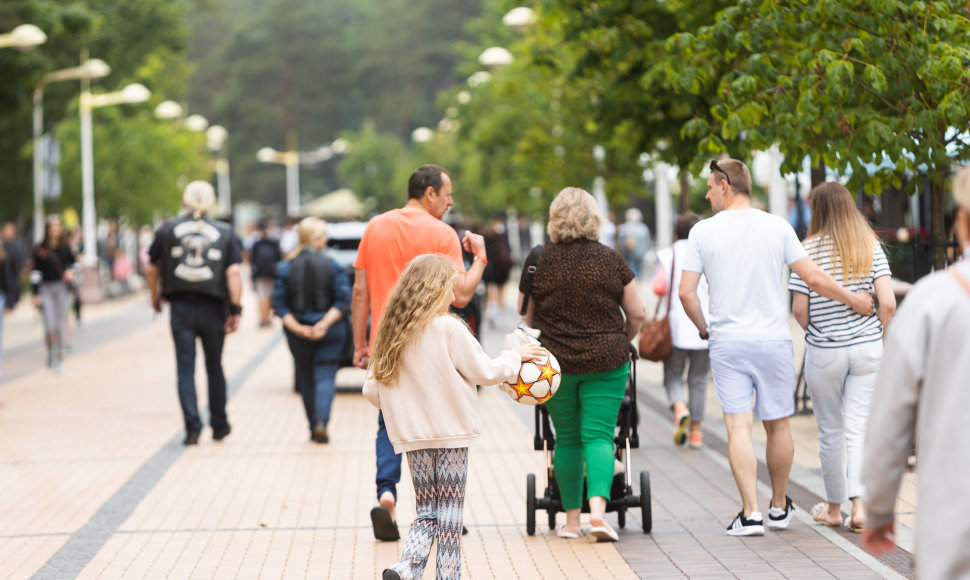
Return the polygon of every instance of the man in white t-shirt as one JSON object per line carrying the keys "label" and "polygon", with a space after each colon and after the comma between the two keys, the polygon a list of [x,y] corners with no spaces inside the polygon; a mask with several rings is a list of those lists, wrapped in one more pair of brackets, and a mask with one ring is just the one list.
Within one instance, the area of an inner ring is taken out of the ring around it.
{"label": "man in white t-shirt", "polygon": [[[765,427],[767,438],[766,458],[772,490],[767,527],[781,530],[789,525],[795,508],[786,493],[794,452],[789,423],[794,410],[794,370],[792,342],[788,320],[789,310],[783,272],[786,264],[820,295],[847,304],[861,314],[872,314],[873,302],[870,293],[850,293],[810,260],[787,220],[750,207],[751,176],[746,165],[738,160],[711,161],[707,196],[716,215],[697,224],[691,231],[679,291],[685,311],[699,331],[700,338],[709,339],[711,369],[727,427],[729,460],[742,500],[742,510],[727,529],[728,536],[763,535],[765,523],[757,506],[757,462],[752,442],[753,408]],[[700,275],[704,273],[710,286],[709,323],[705,318],[696,293]]]}

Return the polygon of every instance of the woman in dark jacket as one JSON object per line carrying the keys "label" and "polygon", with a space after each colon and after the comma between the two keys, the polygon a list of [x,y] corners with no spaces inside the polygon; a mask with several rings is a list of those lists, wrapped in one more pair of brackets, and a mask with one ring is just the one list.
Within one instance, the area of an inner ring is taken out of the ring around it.
{"label": "woman in dark jacket", "polygon": [[335,392],[335,378],[349,330],[348,324],[351,296],[349,280],[343,268],[323,252],[327,242],[325,221],[311,217],[301,221],[298,228],[299,247],[277,266],[272,297],[273,308],[282,321],[289,348],[293,356],[298,386],[301,392],[313,442],[328,443],[327,425]]}
{"label": "woman in dark jacket", "polygon": [[69,301],[72,293],[68,285],[74,281],[74,270],[75,256],[64,233],[60,217],[52,216],[45,221],[45,234],[40,244],[35,247],[32,255],[31,282],[34,306],[42,310],[45,330],[45,339],[48,350],[47,366],[61,373]]}
{"label": "woman in dark jacket", "polygon": [[3,324],[5,314],[12,310],[19,299],[19,291],[17,267],[15,257],[7,254],[4,244],[0,244],[0,356],[2,356],[2,346]]}
{"label": "woman in dark jacket", "polygon": [[[619,537],[604,517],[614,474],[613,439],[617,416],[627,383],[629,371],[630,342],[636,335],[644,318],[644,309],[632,270],[615,250],[599,243],[600,214],[595,201],[589,193],[579,188],[566,188],[551,203],[548,230],[551,242],[539,251],[525,322],[541,331],[540,343],[556,356],[562,368],[562,380],[556,395],[545,403],[553,422],[557,438],[554,459],[554,470],[568,522],[558,530],[559,537],[576,538],[581,535],[580,524],[584,471],[588,485],[591,532],[599,541],[616,541]],[[528,259],[521,275],[519,303],[521,309],[528,264]]]}

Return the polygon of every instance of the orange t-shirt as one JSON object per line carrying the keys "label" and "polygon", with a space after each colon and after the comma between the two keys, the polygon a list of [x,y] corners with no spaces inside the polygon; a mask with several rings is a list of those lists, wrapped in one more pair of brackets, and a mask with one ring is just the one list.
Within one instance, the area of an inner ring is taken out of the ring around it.
{"label": "orange t-shirt", "polygon": [[461,274],[465,272],[460,240],[454,229],[425,211],[417,209],[403,208],[386,212],[371,219],[366,227],[360,243],[354,267],[366,271],[370,307],[371,325],[370,337],[372,341],[376,334],[391,291],[407,264],[414,258],[423,254],[439,254],[449,259]]}

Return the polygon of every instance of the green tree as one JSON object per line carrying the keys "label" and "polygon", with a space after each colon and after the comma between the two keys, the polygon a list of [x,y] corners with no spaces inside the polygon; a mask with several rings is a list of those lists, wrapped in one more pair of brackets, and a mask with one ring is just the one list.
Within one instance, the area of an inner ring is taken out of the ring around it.
{"label": "green tree", "polygon": [[[760,148],[777,142],[786,156],[784,170],[797,170],[807,155],[815,166],[826,166],[849,177],[849,189],[877,194],[890,185],[912,193],[923,181],[906,177],[925,173],[932,202],[932,238],[942,241],[946,178],[953,164],[970,160],[970,140],[964,132],[970,121],[967,93],[970,88],[970,23],[965,2],[955,0],[934,2],[883,0],[769,2],[744,0],[720,13],[714,24],[670,38],[667,83],[699,93],[717,95],[714,105],[684,125],[683,131],[700,139],[702,154],[729,150],[733,143],[743,149]],[[937,253],[937,266],[942,266],[942,251]]]}
{"label": "green tree", "polygon": [[340,182],[350,189],[364,202],[368,209],[381,212],[403,206],[407,196],[407,181],[414,168],[411,156],[400,139],[393,135],[377,133],[374,121],[366,121],[360,131],[347,131],[341,136],[351,142],[351,149],[339,163],[337,172]]}

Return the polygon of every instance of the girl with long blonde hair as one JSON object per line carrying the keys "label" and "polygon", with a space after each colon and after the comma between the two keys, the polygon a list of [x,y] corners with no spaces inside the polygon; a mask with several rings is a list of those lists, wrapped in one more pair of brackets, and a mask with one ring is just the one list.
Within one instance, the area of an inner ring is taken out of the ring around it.
{"label": "girl with long blonde hair", "polygon": [[[827,501],[816,504],[810,511],[814,521],[827,526],[845,526],[855,532],[861,531],[865,524],[860,477],[863,443],[876,376],[882,356],[882,339],[884,328],[895,309],[895,301],[888,262],[878,239],[856,205],[852,194],[838,182],[827,182],[816,187],[810,194],[812,214],[807,237],[803,244],[812,260],[850,291],[875,291],[879,309],[869,316],[861,315],[841,303],[821,297],[793,273],[788,287],[794,294],[792,307],[795,318],[806,331],[806,378],[819,431],[819,451]],[[841,504],[851,500],[850,516],[842,521]]]}
{"label": "girl with long blonde hair", "polygon": [[460,546],[464,492],[467,473],[468,448],[481,434],[476,385],[493,385],[516,378],[522,361],[546,357],[547,351],[540,346],[527,345],[504,351],[495,359],[490,358],[462,321],[447,311],[453,301],[457,273],[452,263],[443,256],[426,254],[414,258],[405,269],[391,293],[372,349],[368,378],[363,387],[364,396],[382,411],[390,440],[396,453],[406,452],[415,491],[417,516],[412,524],[400,561],[382,572],[385,579],[422,577],[433,542],[437,539],[437,578],[461,578]]}

